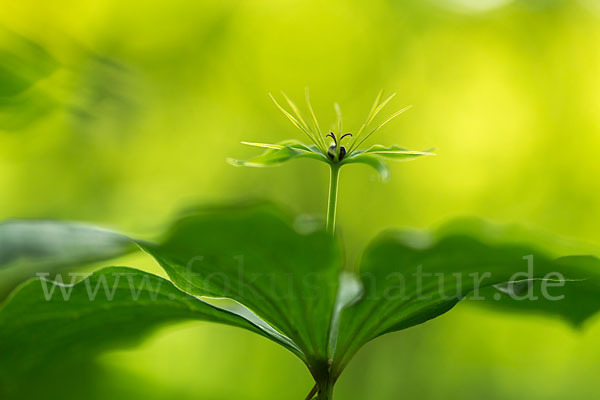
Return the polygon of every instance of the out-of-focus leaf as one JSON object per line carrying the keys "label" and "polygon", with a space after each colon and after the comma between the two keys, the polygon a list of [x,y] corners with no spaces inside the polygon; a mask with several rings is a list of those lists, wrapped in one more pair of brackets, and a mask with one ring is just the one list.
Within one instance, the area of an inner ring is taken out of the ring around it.
{"label": "out-of-focus leaf", "polygon": [[55,59],[40,46],[32,41],[5,29],[0,28],[0,98],[15,96],[25,91],[38,81],[54,72],[58,65]]}
{"label": "out-of-focus leaf", "polygon": [[[527,305],[521,300],[510,298],[515,303],[514,307],[540,309],[573,320],[581,321],[600,309],[600,261],[593,257],[568,257],[554,261],[534,248],[517,244],[490,243],[478,238],[459,233],[454,233],[446,229],[443,234],[432,234],[389,232],[378,237],[368,248],[362,258],[359,273],[365,292],[361,301],[342,312],[338,342],[335,356],[336,374],[340,373],[352,356],[362,345],[383,334],[409,328],[445,313],[466,296],[473,302],[501,301],[503,296],[496,290],[482,290],[501,283],[525,280],[537,280],[544,279],[546,284],[560,284],[549,280],[562,280],[556,276],[548,274],[559,272],[563,278],[562,282],[567,290],[561,304],[544,299],[538,303],[533,300]],[[551,286],[552,296],[560,294],[560,288]],[[584,301],[590,302],[581,310]]]}
{"label": "out-of-focus leaf", "polygon": [[153,329],[167,323],[189,319],[216,322],[244,328],[263,335],[262,330],[238,316],[182,292],[166,279],[134,269],[121,267],[111,267],[97,271],[74,285],[66,285],[38,279],[29,281],[16,291],[0,309],[0,391],[7,398],[18,393],[22,380],[57,363],[61,365],[89,359],[101,351],[136,343]]}
{"label": "out-of-focus leaf", "polygon": [[484,243],[490,245],[498,245],[512,243],[518,243],[525,246],[534,247],[553,258],[571,254],[600,254],[600,246],[596,244],[583,242],[554,233],[545,232],[518,224],[497,224],[475,217],[462,217],[449,220],[431,233],[439,238],[449,235],[455,235],[459,234],[477,238]]}
{"label": "out-of-focus leaf", "polygon": [[[495,287],[482,289],[482,296],[487,300],[482,304],[505,311],[519,312],[540,314],[550,316],[557,316],[577,328],[581,328],[586,321],[600,310],[600,261],[594,256],[568,256],[557,259],[555,263],[559,266],[558,271],[577,270],[582,278],[571,281],[564,282],[564,286],[558,282],[553,286],[543,288],[544,282],[539,280],[517,282],[513,284],[504,284],[501,288]],[[545,290],[548,295],[543,295]]]}
{"label": "out-of-focus leaf", "polygon": [[[519,311],[559,317],[576,327],[581,327],[587,319],[594,315],[600,308],[600,294],[597,288],[600,284],[598,261],[595,257],[577,256],[560,257],[554,261],[565,268],[576,268],[585,278],[580,281],[568,281],[564,287],[554,287],[549,290],[552,300],[540,295],[543,283],[539,281],[528,281],[497,285],[484,289],[484,296],[488,301],[478,303],[507,311]],[[554,257],[563,254],[600,254],[600,248],[596,245],[583,243],[567,238],[528,229],[518,225],[505,225],[491,224],[477,218],[459,218],[444,224],[434,233],[439,237],[451,234],[455,235],[459,234],[474,237],[487,244],[495,246],[510,243],[518,243],[522,245],[533,246]],[[537,295],[537,300],[526,299],[528,292]],[[498,290],[505,295],[499,296],[495,291]],[[555,299],[564,295],[564,301]],[[522,298],[517,302],[513,298]]]}
{"label": "out-of-focus leaf", "polygon": [[74,223],[44,220],[8,220],[0,224],[0,268],[4,268],[18,264],[34,265],[44,267],[51,267],[55,265],[70,265],[112,258],[132,250],[135,246],[132,240],[123,235],[95,227]]}
{"label": "out-of-focus leaf", "polygon": [[330,323],[334,310],[340,270],[340,251],[334,238],[321,229],[310,233],[302,234],[295,231],[289,218],[271,205],[225,207],[190,215],[177,222],[163,241],[157,245],[140,243],[142,247],[160,263],[176,285],[186,292],[199,296],[231,298],[246,306],[273,327],[293,341],[302,351],[304,360],[310,368],[320,365],[326,365]]}
{"label": "out-of-focus leaf", "polygon": [[57,61],[40,46],[32,41],[0,27],[0,130],[10,131],[19,129],[44,115],[54,106],[54,102],[49,94],[35,86],[39,81],[51,75],[58,67]]}
{"label": "out-of-focus leaf", "polygon": [[82,266],[89,263],[112,259],[137,249],[135,243],[126,236],[95,227],[74,223],[45,220],[8,220],[0,224],[0,300],[19,283],[34,276],[38,271],[51,274],[56,271],[67,267]]}
{"label": "out-of-focus leaf", "polygon": [[264,144],[260,143],[242,142],[245,144],[253,146],[267,148],[265,152],[248,160],[242,160],[228,159],[228,162],[236,166],[265,167],[276,166],[287,161],[300,158],[311,158],[326,162],[330,162],[315,145],[308,146],[294,140],[289,140],[274,144]]}
{"label": "out-of-focus leaf", "polygon": [[6,131],[8,132],[17,131],[26,127],[31,123],[41,118],[46,115],[55,108],[56,104],[54,100],[43,90],[30,89],[14,96],[8,97],[0,97],[0,131]]}

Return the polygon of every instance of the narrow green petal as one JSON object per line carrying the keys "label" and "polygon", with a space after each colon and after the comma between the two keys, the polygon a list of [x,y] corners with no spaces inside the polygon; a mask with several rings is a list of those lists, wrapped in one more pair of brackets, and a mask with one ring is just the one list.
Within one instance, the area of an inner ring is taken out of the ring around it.
{"label": "narrow green petal", "polygon": [[280,149],[284,147],[282,145],[274,144],[259,143],[253,142],[249,142],[243,141],[240,143],[251,146],[258,147],[273,149]]}
{"label": "narrow green petal", "polygon": [[337,123],[338,137],[342,138],[341,137],[342,133],[342,129],[343,125],[341,109],[338,103],[334,103],[334,107],[337,117]]}
{"label": "narrow green petal", "polygon": [[315,145],[319,146],[315,139],[307,129],[295,118],[277,102],[273,95],[269,93],[269,95],[272,100],[282,113],[291,121],[293,125],[307,135]]}
{"label": "narrow green petal", "polygon": [[349,152],[350,152],[358,147],[358,140],[362,133],[370,124],[377,115],[385,106],[389,101],[395,97],[396,93],[393,93],[389,96],[381,103],[378,103],[383,93],[382,89],[378,94],[372,107],[365,121],[355,136],[355,139],[350,147]]}
{"label": "narrow green petal", "polygon": [[318,138],[323,150],[327,148],[324,137],[321,131],[317,118],[310,101],[309,92],[308,88],[306,88],[305,91],[305,95],[306,103],[312,118],[316,134]]}
{"label": "narrow green petal", "polygon": [[375,132],[380,129],[388,123],[398,116],[413,107],[411,106],[413,105],[409,105],[395,112],[389,116],[383,121],[374,128],[351,148],[351,151],[357,148],[365,141]]}

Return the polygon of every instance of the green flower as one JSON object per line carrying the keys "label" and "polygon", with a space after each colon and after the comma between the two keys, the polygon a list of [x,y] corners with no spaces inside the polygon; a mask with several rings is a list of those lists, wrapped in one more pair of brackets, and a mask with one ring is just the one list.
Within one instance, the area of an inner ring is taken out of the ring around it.
{"label": "green flower", "polygon": [[230,163],[237,166],[264,167],[275,166],[287,161],[299,158],[312,158],[326,163],[340,166],[353,163],[359,163],[366,164],[376,169],[383,180],[389,179],[389,169],[386,161],[406,161],[428,155],[434,155],[429,151],[419,151],[409,150],[397,145],[393,145],[388,147],[378,144],[365,148],[360,147],[369,137],[396,117],[412,107],[407,106],[391,114],[382,121],[370,129],[374,119],[395,95],[395,93],[381,101],[382,92],[379,93],[365,121],[356,133],[342,133],[342,116],[338,103],[334,104],[338,118],[336,132],[323,132],[312,108],[307,89],[306,94],[306,103],[311,123],[307,122],[299,108],[284,93],[283,95],[295,117],[283,107],[270,95],[274,103],[291,122],[310,139],[311,144],[307,145],[297,140],[287,140],[274,144],[250,142],[241,142],[247,145],[266,148],[265,152],[248,160],[242,160],[228,159]]}
{"label": "green flower", "polygon": [[339,170],[343,165],[356,163],[368,165],[377,170],[383,181],[389,179],[388,161],[407,161],[420,157],[435,154],[429,151],[414,151],[396,145],[388,146],[377,144],[367,148],[360,147],[373,134],[399,115],[412,107],[407,106],[389,115],[373,127],[373,122],[376,117],[395,95],[395,93],[382,100],[382,91],[378,94],[362,126],[354,133],[343,133],[342,114],[339,106],[336,102],[334,106],[337,116],[336,130],[323,133],[310,102],[308,90],[306,90],[306,104],[310,118],[308,123],[299,108],[283,92],[283,95],[294,115],[281,106],[271,94],[270,96],[275,104],[294,126],[304,133],[311,141],[308,145],[296,140],[287,140],[274,144],[250,142],[241,142],[244,144],[267,149],[263,153],[247,160],[227,159],[230,163],[236,166],[264,167],[275,166],[290,160],[301,158],[310,158],[324,162],[330,166],[331,176],[329,199],[328,222],[328,229],[333,232],[335,225],[335,212],[337,201],[337,188],[339,177]]}

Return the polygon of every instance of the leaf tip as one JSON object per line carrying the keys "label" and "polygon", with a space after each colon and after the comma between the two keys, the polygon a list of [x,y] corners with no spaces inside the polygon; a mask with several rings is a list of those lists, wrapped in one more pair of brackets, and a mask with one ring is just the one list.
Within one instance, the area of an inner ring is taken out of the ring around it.
{"label": "leaf tip", "polygon": [[228,157],[227,159],[226,157],[226,163],[227,163],[233,166],[239,167],[244,166],[244,162],[243,161]]}

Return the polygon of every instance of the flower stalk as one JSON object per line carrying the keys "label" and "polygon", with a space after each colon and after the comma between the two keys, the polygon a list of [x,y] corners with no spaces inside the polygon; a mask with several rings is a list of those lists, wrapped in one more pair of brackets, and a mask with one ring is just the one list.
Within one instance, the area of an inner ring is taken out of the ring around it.
{"label": "flower stalk", "polygon": [[330,166],[330,175],[329,192],[328,201],[327,222],[326,229],[328,233],[333,234],[335,233],[336,220],[337,206],[338,188],[339,184],[339,178],[340,164],[331,163]]}

